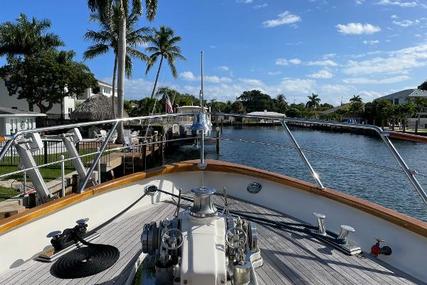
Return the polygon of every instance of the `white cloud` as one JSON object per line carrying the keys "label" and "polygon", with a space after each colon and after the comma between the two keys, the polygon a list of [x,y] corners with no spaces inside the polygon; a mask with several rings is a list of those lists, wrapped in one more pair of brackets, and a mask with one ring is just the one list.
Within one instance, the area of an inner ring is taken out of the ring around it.
{"label": "white cloud", "polygon": [[253,3],[253,0],[236,0],[237,3],[249,4]]}
{"label": "white cloud", "polygon": [[364,39],[363,44],[368,45],[376,45],[380,43],[380,41],[378,40],[365,40]]}
{"label": "white cloud", "polygon": [[396,76],[378,79],[368,78],[358,77],[360,78],[351,78],[343,79],[343,82],[349,84],[361,84],[365,85],[370,84],[389,84],[401,82],[410,79],[410,77],[406,75],[399,75],[401,76]]}
{"label": "white cloud", "polygon": [[301,64],[302,61],[299,59],[297,58],[293,58],[295,59],[290,59],[289,62],[296,65]]}
{"label": "white cloud", "polygon": [[348,61],[343,70],[345,74],[356,76],[362,75],[381,74],[394,74],[398,73],[402,74],[406,73],[415,68],[425,66],[427,65],[427,44],[424,44],[395,51],[389,52],[384,56],[358,61],[352,60]]}
{"label": "white cloud", "polygon": [[336,62],[330,59],[325,59],[327,60],[310,61],[307,64],[307,65],[312,66],[328,66],[333,67],[339,65]]}
{"label": "white cloud", "polygon": [[347,24],[339,24],[336,26],[338,31],[339,32],[346,35],[355,35],[368,34],[372,34],[381,31],[381,29],[379,26],[375,26],[371,24],[353,23],[349,23]]}
{"label": "white cloud", "polygon": [[366,1],[364,0],[355,0],[355,3],[358,5],[360,5],[364,3]]}
{"label": "white cloud", "polygon": [[258,4],[253,6],[254,9],[260,9],[268,7],[268,3],[264,3],[262,4]]}
{"label": "white cloud", "polygon": [[190,71],[186,71],[181,73],[180,74],[179,76],[185,80],[191,81],[196,80],[197,80],[196,76]]}
{"label": "white cloud", "polygon": [[218,69],[224,71],[228,71],[231,69],[227,66],[219,66]]}
{"label": "white cloud", "polygon": [[[346,85],[336,84],[327,84],[319,87],[321,88],[319,88],[320,95],[324,94],[330,97],[334,95],[337,96],[341,96],[350,94],[355,92],[356,90],[354,87]],[[333,102],[337,103],[338,99],[336,96],[334,99],[330,98],[329,100]]]}
{"label": "white cloud", "polygon": [[316,81],[310,79],[286,78],[285,79],[284,78],[280,84],[279,83],[278,89],[282,90],[285,94],[287,92],[295,94],[301,94],[308,95],[315,90],[315,85]]}
{"label": "white cloud", "polygon": [[416,25],[418,25],[421,21],[417,19],[415,20],[405,20],[397,21],[399,20],[394,20],[393,23],[394,24],[401,27],[405,27],[404,28]]}
{"label": "white cloud", "polygon": [[[228,77],[210,76],[208,75],[203,77],[205,82],[216,83],[227,83],[232,82],[232,79]],[[189,81],[198,81],[200,80],[200,76],[196,76],[190,71],[181,72],[179,76],[184,80]]]}
{"label": "white cloud", "polygon": [[276,66],[277,65],[285,66],[291,64],[297,65],[302,63],[302,61],[301,60],[297,58],[289,59],[290,60],[283,58],[277,58],[275,62]]}
{"label": "white cloud", "polygon": [[315,73],[308,75],[308,77],[316,79],[328,79],[333,77],[334,75],[329,71],[325,69],[324,69]]}
{"label": "white cloud", "polygon": [[280,75],[282,73],[279,71],[271,71],[273,72],[268,72],[267,74],[272,76],[276,75]]}
{"label": "white cloud", "polygon": [[232,82],[232,79],[228,77],[211,76],[204,76],[204,80],[205,82],[216,83],[228,83]]}
{"label": "white cloud", "polygon": [[278,15],[279,16],[275,19],[268,20],[263,22],[264,27],[269,28],[276,27],[281,25],[285,25],[294,24],[301,21],[301,20],[300,16],[292,14],[288,11],[286,11],[282,13]]}
{"label": "white cloud", "polygon": [[378,5],[391,6],[397,6],[407,8],[413,7],[417,7],[418,6],[418,2],[414,1],[410,1],[394,0],[381,0],[377,2]]}

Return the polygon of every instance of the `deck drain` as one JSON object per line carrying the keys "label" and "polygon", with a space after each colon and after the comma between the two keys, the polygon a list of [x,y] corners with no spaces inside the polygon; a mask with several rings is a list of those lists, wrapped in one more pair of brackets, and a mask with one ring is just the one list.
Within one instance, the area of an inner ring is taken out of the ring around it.
{"label": "deck drain", "polygon": [[76,249],[64,255],[53,264],[50,270],[51,274],[57,278],[66,279],[81,278],[94,275],[105,270],[113,265],[118,260],[120,253],[116,247],[110,245],[96,244],[90,244],[89,246]]}

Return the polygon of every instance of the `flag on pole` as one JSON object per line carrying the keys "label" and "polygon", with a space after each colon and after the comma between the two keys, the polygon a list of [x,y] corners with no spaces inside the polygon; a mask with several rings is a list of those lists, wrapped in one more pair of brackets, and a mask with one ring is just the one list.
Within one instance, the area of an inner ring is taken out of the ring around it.
{"label": "flag on pole", "polygon": [[166,95],[165,105],[165,109],[166,113],[173,113],[173,108],[172,104],[168,95]]}

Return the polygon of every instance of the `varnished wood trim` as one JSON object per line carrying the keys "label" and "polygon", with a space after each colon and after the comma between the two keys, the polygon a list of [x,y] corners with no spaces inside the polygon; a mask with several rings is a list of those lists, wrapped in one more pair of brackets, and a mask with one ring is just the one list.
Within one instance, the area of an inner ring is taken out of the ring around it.
{"label": "varnished wood trim", "polygon": [[[240,174],[264,179],[295,188],[295,189],[312,193],[341,203],[360,210],[385,220],[421,235],[427,238],[427,223],[365,200],[340,192],[330,189],[321,190],[316,185],[283,175],[242,165],[213,160],[207,160],[207,166],[206,171],[211,171]],[[125,185],[133,183],[148,178],[162,175],[172,173],[194,171],[200,171],[196,164],[200,161],[185,161],[168,165],[145,172],[137,173],[113,180],[90,188],[81,194],[74,194],[39,206],[32,209],[0,221],[0,234],[60,210],[105,192],[114,190]]]}
{"label": "varnished wood trim", "polygon": [[391,131],[390,134],[390,138],[408,141],[419,142],[423,143],[427,143],[427,136],[425,136],[413,134],[399,132]]}

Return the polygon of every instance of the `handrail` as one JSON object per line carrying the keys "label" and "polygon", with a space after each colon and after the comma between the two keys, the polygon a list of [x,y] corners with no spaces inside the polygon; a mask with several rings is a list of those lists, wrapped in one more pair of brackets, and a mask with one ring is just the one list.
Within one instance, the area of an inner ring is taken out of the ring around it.
{"label": "handrail", "polygon": [[46,132],[58,130],[69,129],[73,128],[105,124],[109,124],[117,122],[128,122],[138,120],[142,121],[152,119],[160,119],[172,117],[189,116],[193,116],[193,113],[178,113],[176,114],[165,114],[145,116],[112,119],[99,121],[78,123],[63,125],[53,126],[49,127],[45,127],[19,131],[12,136],[7,142],[0,152],[0,160],[2,160],[4,156],[13,143],[19,136],[32,133],[42,132]]}
{"label": "handrail", "polygon": [[[82,154],[77,157],[74,157],[66,158],[43,164],[37,165],[33,167],[26,168],[11,172],[3,174],[0,175],[0,179],[14,175],[23,173],[30,170],[37,169],[58,164],[64,162],[66,162],[74,160],[78,158],[82,158],[98,154],[100,152],[98,149],[97,151],[89,153]],[[152,142],[147,142],[131,145],[134,147],[148,146],[162,143],[175,142],[189,140],[197,139],[199,137],[184,137],[186,138],[181,138],[165,140],[161,140]],[[104,150],[104,154],[107,153],[123,150],[129,148],[129,146],[123,146],[119,147],[111,148]]]}
{"label": "handrail", "polygon": [[297,141],[288,127],[285,121],[286,120],[281,120],[281,123],[285,131],[288,135],[298,151],[301,157],[305,163],[309,170],[312,176],[321,189],[325,189],[324,185],[323,184],[320,179],[319,175],[316,173],[311,164],[305,155],[303,151],[299,145]]}
{"label": "handrail", "polygon": [[[372,125],[355,124],[334,122],[329,122],[313,120],[302,119],[294,118],[285,118],[282,116],[268,116],[248,115],[238,114],[218,113],[214,113],[213,116],[229,116],[234,117],[264,119],[273,120],[277,120],[285,122],[292,122],[328,126],[333,126],[344,127],[354,129],[370,130],[378,134],[402,169],[411,184],[424,203],[427,205],[427,194],[415,176],[417,171],[409,168],[405,161],[397,150],[394,145],[389,138],[389,132],[384,130],[378,126]],[[316,173],[309,167],[313,177],[317,180],[315,176]]]}
{"label": "handrail", "polygon": [[[276,120],[281,123],[285,130],[288,134],[308,168],[313,177],[316,181],[321,189],[324,188],[317,173],[315,172],[307,158],[302,151],[292,133],[287,126],[287,122],[305,123],[308,124],[344,127],[352,129],[357,129],[370,130],[378,134],[400,166],[415,190],[425,204],[427,204],[427,195],[423,188],[417,179],[415,170],[410,169],[389,138],[389,133],[378,126],[332,122],[292,118],[287,118],[283,116],[273,116],[251,115],[238,114],[220,113],[211,113],[212,116],[224,116],[259,119]],[[53,131],[53,130],[70,129],[76,127],[80,127],[115,123],[115,127],[120,122],[140,121],[154,119],[174,118],[184,116],[193,116],[195,113],[179,113],[177,114],[171,114],[155,115],[115,119],[92,122],[88,122],[65,125],[40,128],[28,130],[20,131],[13,135],[12,137],[0,151],[0,160],[2,160],[6,153],[17,138],[22,135],[30,133]],[[106,151],[105,149],[108,144],[107,138],[101,147],[100,151],[96,152],[97,156],[89,170],[88,174],[85,178],[82,186],[85,186],[90,177],[91,173],[95,169],[97,161],[101,158],[102,154]],[[109,132],[108,137],[111,137],[113,132]]]}

